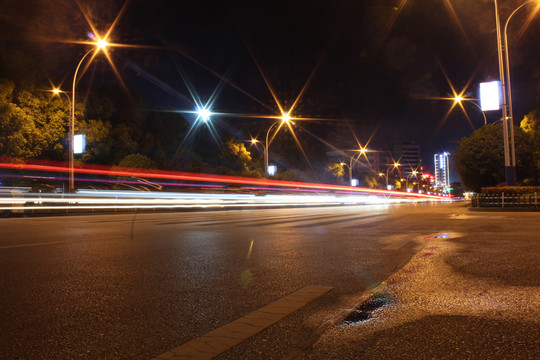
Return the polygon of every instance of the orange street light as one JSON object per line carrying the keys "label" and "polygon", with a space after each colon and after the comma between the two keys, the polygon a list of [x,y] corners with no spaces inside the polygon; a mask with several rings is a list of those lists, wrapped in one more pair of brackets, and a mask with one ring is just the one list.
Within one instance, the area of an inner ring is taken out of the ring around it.
{"label": "orange street light", "polygon": [[387,169],[386,176],[386,184],[388,190],[388,178],[390,169],[394,170],[392,169],[400,168],[398,167],[402,165],[398,162],[394,162],[393,166],[392,167],[388,167]]}
{"label": "orange street light", "polygon": [[[54,89],[50,90],[53,94],[60,97],[60,94],[64,94],[68,100],[69,112],[69,118],[71,119],[72,117],[72,101],[70,97],[66,92],[61,90],[57,88],[52,88]],[[73,140],[71,137],[69,140],[70,146],[70,150],[71,148],[71,144]],[[70,156],[70,161],[71,159],[71,155]],[[70,122],[71,125],[71,120]],[[71,172],[71,167],[70,170]],[[70,153],[71,154],[71,150]]]}
{"label": "orange street light", "polygon": [[[266,134],[266,137],[265,144],[263,147],[264,151],[265,165],[265,171],[268,176],[269,174],[268,170],[269,162],[269,145],[270,147],[269,136],[271,130],[275,125],[279,123],[281,124],[276,133],[283,124],[286,123],[288,124],[291,120],[291,117],[289,116],[289,112],[282,112],[282,116],[278,119],[282,119],[279,121],[277,121],[272,124],[269,128]],[[274,135],[270,141],[274,138],[275,134],[274,132]]]}
{"label": "orange street light", "polygon": [[105,39],[98,39],[94,44],[94,48],[90,49],[86,53],[81,59],[78,64],[75,71],[73,79],[72,88],[71,115],[70,128],[69,145],[70,149],[69,154],[69,166],[70,170],[69,183],[69,192],[72,193],[74,192],[74,133],[75,113],[76,89],[77,75],[80,67],[83,62],[88,55],[93,52],[95,57],[99,51],[106,51],[106,49],[109,44]]}

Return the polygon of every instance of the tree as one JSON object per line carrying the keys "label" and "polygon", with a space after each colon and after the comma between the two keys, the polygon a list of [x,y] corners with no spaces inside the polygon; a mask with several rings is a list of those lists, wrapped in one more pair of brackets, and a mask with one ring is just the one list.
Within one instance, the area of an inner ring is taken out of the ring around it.
{"label": "tree", "polygon": [[[473,132],[471,136],[462,139],[459,144],[454,156],[454,160],[455,168],[462,180],[464,185],[471,190],[476,191],[480,191],[482,187],[490,186],[494,186],[505,181],[503,135],[502,124],[488,124]],[[516,169],[519,183],[530,183],[536,181],[537,169],[537,164],[534,144],[531,136],[518,127],[514,127],[516,150]]]}
{"label": "tree", "polygon": [[537,151],[540,151],[540,109],[535,109],[528,114],[523,117],[525,118],[521,121],[520,126],[524,132],[530,135],[535,143]]}
{"label": "tree", "polygon": [[370,188],[376,188],[380,187],[379,181],[379,177],[372,174],[367,174],[363,176],[363,185]]}
{"label": "tree", "polygon": [[332,177],[338,178],[337,179],[339,183],[343,183],[344,182],[344,178],[345,172],[344,166],[339,163],[333,162],[332,162],[326,166],[326,171]]}
{"label": "tree", "polygon": [[85,135],[86,141],[86,149],[82,156],[83,162],[89,163],[87,162],[105,163],[111,149],[112,143],[111,132],[112,126],[109,121],[97,120],[82,120],[78,122],[78,130]]}
{"label": "tree", "polygon": [[148,157],[141,154],[130,154],[125,157],[119,162],[118,166],[126,168],[134,168],[139,169],[137,168],[150,169],[157,169],[157,163]]}
{"label": "tree", "polygon": [[61,159],[64,152],[62,141],[66,134],[69,118],[69,111],[67,103],[58,98],[51,97],[50,94],[17,89],[14,83],[8,80],[0,79],[0,154],[6,156],[30,158],[38,158]]}
{"label": "tree", "polygon": [[224,166],[221,167],[221,172],[234,175],[253,177],[261,177],[261,173],[254,168],[251,153],[246,148],[244,143],[235,139],[229,139],[225,144],[225,148],[227,152],[224,159]]}

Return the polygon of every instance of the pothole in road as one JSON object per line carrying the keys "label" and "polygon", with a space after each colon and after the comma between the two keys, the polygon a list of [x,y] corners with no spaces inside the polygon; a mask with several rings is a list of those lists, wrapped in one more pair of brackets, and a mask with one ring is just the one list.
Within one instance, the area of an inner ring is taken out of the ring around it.
{"label": "pothole in road", "polygon": [[389,296],[382,294],[376,294],[364,302],[360,305],[343,320],[343,324],[351,324],[365,321],[370,319],[375,311],[392,302]]}

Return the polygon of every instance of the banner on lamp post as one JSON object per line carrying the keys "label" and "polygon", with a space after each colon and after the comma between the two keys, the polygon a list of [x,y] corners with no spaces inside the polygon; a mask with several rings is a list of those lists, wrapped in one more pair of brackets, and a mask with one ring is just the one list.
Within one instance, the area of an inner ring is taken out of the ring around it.
{"label": "banner on lamp post", "polygon": [[480,83],[480,95],[481,111],[492,111],[501,109],[501,90],[500,81],[493,81],[487,82]]}
{"label": "banner on lamp post", "polygon": [[73,153],[76,154],[82,154],[85,150],[85,136],[82,134],[76,134],[78,135],[74,135],[73,142]]}

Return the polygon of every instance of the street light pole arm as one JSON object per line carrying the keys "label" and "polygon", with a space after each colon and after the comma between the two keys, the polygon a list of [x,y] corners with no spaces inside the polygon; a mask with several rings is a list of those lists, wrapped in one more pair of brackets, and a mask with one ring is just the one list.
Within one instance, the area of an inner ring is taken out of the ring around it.
{"label": "street light pole arm", "polygon": [[528,0],[516,8],[509,16],[506,21],[504,29],[504,33],[506,34],[508,25],[510,20],[515,14],[515,13],[528,4],[534,2],[538,2],[538,0]]}
{"label": "street light pole arm", "polygon": [[485,125],[487,125],[487,119],[485,113],[482,109],[476,102],[472,101],[470,102],[475,105],[478,109],[479,108],[483,116],[485,121]]}
{"label": "street light pole arm", "polygon": [[272,124],[269,128],[266,134],[266,135],[265,141],[267,145],[268,147],[269,135],[270,133],[272,128],[279,122],[276,122]]}
{"label": "street light pole arm", "polygon": [[[387,167],[386,178],[386,184],[388,190],[388,183],[389,171],[391,168],[392,167]],[[393,167],[392,168],[393,170]]]}
{"label": "street light pole arm", "polygon": [[[352,156],[351,157],[349,165],[349,180],[352,184],[352,170],[356,162],[363,153],[361,152],[359,152],[359,153]],[[355,158],[356,156],[356,160]]]}
{"label": "street light pole arm", "polygon": [[515,149],[514,133],[513,122],[513,106],[512,102],[511,81],[510,73],[509,52],[507,31],[509,23],[512,17],[522,8],[528,4],[534,2],[538,2],[538,0],[528,0],[519,6],[510,14],[505,23],[503,34],[504,36],[505,63],[506,69],[507,98],[508,102],[508,109],[510,132],[510,147],[512,150],[511,157],[511,161],[510,166],[516,166]]}
{"label": "street light pole arm", "polygon": [[63,91],[58,92],[61,94],[64,94],[68,100],[69,112],[69,119],[71,119],[71,112],[72,108],[71,99],[69,95],[65,92]]}
{"label": "street light pole arm", "polygon": [[72,88],[72,99],[73,97],[72,106],[72,114],[74,114],[75,108],[75,93],[77,78],[78,72],[80,68],[80,67],[87,56],[91,53],[95,51],[95,49],[90,49],[81,59],[76,68],[73,79]]}

